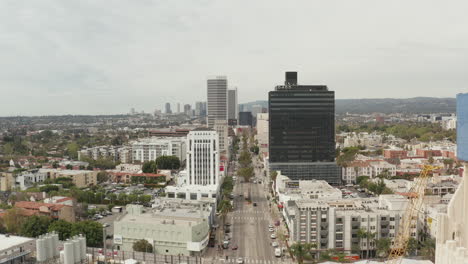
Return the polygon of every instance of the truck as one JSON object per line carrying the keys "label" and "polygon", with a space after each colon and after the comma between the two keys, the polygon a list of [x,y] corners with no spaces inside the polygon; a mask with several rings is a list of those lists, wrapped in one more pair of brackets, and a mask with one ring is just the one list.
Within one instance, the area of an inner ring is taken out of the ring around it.
{"label": "truck", "polygon": [[282,252],[281,248],[277,247],[278,248],[275,248],[274,254],[275,252],[275,257],[281,257],[282,256]]}

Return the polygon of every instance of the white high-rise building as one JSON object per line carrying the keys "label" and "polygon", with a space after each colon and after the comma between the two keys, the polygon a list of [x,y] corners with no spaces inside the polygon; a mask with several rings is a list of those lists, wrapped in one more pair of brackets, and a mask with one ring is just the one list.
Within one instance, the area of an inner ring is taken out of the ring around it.
{"label": "white high-rise building", "polygon": [[269,114],[267,113],[258,113],[257,116],[257,138],[259,146],[262,151],[262,152],[267,151],[268,151],[269,131]]}
{"label": "white high-rise building", "polygon": [[233,88],[235,89],[229,89],[228,92],[228,98],[227,96],[228,104],[228,119],[233,119],[238,120],[239,107],[238,106],[238,97],[237,88]]}
{"label": "white high-rise building", "polygon": [[196,130],[194,131],[190,131],[187,137],[187,173],[188,185],[219,186],[219,137],[217,131],[203,130]]}
{"label": "white high-rise building", "polygon": [[207,80],[207,121],[208,127],[213,128],[215,120],[226,120],[226,122],[228,118],[227,109],[227,77],[223,76],[216,76]]}

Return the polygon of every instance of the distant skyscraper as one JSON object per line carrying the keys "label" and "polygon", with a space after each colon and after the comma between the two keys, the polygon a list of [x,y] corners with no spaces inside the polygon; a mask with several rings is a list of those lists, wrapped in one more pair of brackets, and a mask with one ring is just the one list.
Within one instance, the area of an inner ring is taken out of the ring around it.
{"label": "distant skyscraper", "polygon": [[170,103],[166,103],[165,106],[166,114],[171,114],[172,112],[171,108],[171,104]]}
{"label": "distant skyscraper", "polygon": [[253,124],[253,117],[251,112],[240,112],[239,115],[239,120],[238,124],[241,126],[252,126]]}
{"label": "distant skyscraper", "polygon": [[229,89],[228,91],[228,95],[227,99],[228,103],[228,120],[238,120],[239,107],[238,106],[238,95],[237,88],[233,88],[235,89]]}
{"label": "distant skyscraper", "polygon": [[187,137],[187,153],[186,157],[187,161],[187,172],[188,184],[191,185],[217,186],[219,183],[219,172],[220,168],[219,157],[219,137],[217,131],[201,130],[196,130],[194,131],[190,131]]}
{"label": "distant skyscraper", "polygon": [[184,114],[189,115],[187,116],[191,116],[191,105],[189,104],[185,104],[184,107]]}
{"label": "distant skyscraper", "polygon": [[207,79],[207,114],[208,116],[207,121],[208,127],[213,128],[215,120],[223,120],[227,121],[227,78],[224,76],[215,76],[217,77]]}
{"label": "distant skyscraper", "polygon": [[177,103],[177,113],[180,113],[180,103]]}
{"label": "distant skyscraper", "polygon": [[461,94],[457,94],[456,110],[457,118],[457,160],[468,161],[468,93]]}
{"label": "distant skyscraper", "polygon": [[334,116],[335,110],[334,91],[329,91],[326,85],[297,85],[297,72],[287,72],[285,85],[276,86],[275,91],[269,92],[269,154],[270,170],[280,170],[282,174],[286,175],[292,179],[316,179],[325,180],[332,184],[341,184],[341,169],[335,164],[335,133]]}

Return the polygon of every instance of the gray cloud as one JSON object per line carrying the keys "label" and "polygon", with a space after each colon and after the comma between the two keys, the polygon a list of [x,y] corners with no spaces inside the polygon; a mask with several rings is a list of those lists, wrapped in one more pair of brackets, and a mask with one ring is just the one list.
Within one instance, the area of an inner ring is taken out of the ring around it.
{"label": "gray cloud", "polygon": [[230,84],[238,87],[240,102],[267,98],[267,92],[283,81],[283,71],[298,70],[300,83],[323,83],[336,91],[337,98],[361,98],[429,96],[453,97],[458,92],[466,91],[468,80],[468,36],[465,31],[468,20],[464,12],[468,6],[463,0],[446,2],[426,0],[405,1],[401,0],[387,1],[360,0],[352,1],[323,0],[311,1],[248,0],[226,1],[204,0],[153,1],[57,0],[0,0],[0,90],[1,94],[0,115],[75,114],[122,113],[133,107],[147,111],[162,107],[165,102],[193,103],[206,97],[206,76],[221,74],[228,76]]}

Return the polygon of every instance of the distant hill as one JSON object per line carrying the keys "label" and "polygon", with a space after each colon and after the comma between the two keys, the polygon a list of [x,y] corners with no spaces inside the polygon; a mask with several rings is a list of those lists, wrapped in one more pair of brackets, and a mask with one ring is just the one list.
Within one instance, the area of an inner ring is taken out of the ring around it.
{"label": "distant hill", "polygon": [[[450,113],[455,112],[456,106],[456,98],[444,98],[422,97],[414,97],[416,98],[398,99],[387,98],[377,99],[336,99],[336,113],[340,114],[348,112],[353,113],[372,113],[376,112],[385,113],[437,113],[443,112]],[[264,101],[258,101],[241,104],[244,108],[244,111],[250,111],[253,105],[261,105],[264,107],[268,107],[268,101],[262,100]]]}

